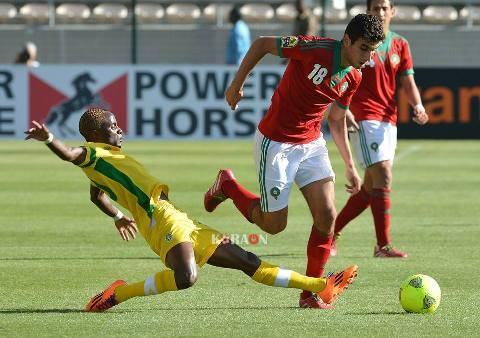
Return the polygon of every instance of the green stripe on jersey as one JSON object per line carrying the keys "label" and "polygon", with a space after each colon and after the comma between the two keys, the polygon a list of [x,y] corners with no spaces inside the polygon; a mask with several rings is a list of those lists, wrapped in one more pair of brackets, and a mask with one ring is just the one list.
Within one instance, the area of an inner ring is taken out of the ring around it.
{"label": "green stripe on jersey", "polygon": [[90,151],[90,157],[89,162],[84,165],[79,166],[83,168],[90,166],[95,162],[96,158],[96,152],[95,148],[91,147],[89,147]]}
{"label": "green stripe on jersey", "polygon": [[350,107],[348,106],[346,106],[341,104],[337,101],[335,101],[336,105],[341,108],[345,110],[346,110]]}
{"label": "green stripe on jersey", "polygon": [[366,139],[365,133],[362,124],[360,124],[359,137],[360,135],[360,142],[364,160],[366,168],[367,167],[371,165],[371,159],[369,150]]}
{"label": "green stripe on jersey", "polygon": [[146,211],[147,215],[151,218],[153,213],[154,206],[150,204],[150,197],[146,194],[125,174],[106,161],[101,158],[99,158],[94,168],[94,169],[107,177],[115,181],[124,187],[124,188],[135,196],[136,196],[138,204]]}
{"label": "green stripe on jersey", "polygon": [[376,53],[383,64],[385,61],[389,50],[390,50],[392,39],[393,33],[390,31],[388,31],[385,39],[377,49]]}
{"label": "green stripe on jersey", "polygon": [[261,201],[260,199],[261,207],[261,211],[268,211],[268,198],[265,183],[266,170],[265,166],[268,150],[269,145],[271,141],[264,136],[262,141],[261,148],[261,155],[259,169],[259,179],[260,189],[261,195],[260,193]]}
{"label": "green stripe on jersey", "polygon": [[92,180],[91,180],[94,185],[98,187],[98,188],[102,190],[109,195],[110,199],[114,200],[112,201],[117,201],[117,197],[115,193],[108,187],[100,184]]}
{"label": "green stripe on jersey", "polygon": [[335,41],[335,47],[334,51],[333,60],[332,72],[330,78],[330,87],[332,88],[342,81],[341,80],[354,68],[350,66],[346,68],[342,68],[340,62],[341,64],[341,51],[342,45],[341,47],[342,42],[340,41]]}
{"label": "green stripe on jersey", "polygon": [[401,76],[412,75],[414,74],[414,70],[413,69],[410,69],[406,70],[399,75]]}
{"label": "green stripe on jersey", "polygon": [[277,46],[278,56],[282,58],[283,58],[282,47],[281,48],[282,44],[282,37],[278,37],[280,38],[277,38]]}

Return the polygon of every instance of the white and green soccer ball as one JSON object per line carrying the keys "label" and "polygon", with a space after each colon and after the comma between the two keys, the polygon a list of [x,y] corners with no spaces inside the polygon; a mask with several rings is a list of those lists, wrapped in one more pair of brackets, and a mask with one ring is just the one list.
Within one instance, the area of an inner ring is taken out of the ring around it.
{"label": "white and green soccer ball", "polygon": [[440,303],[441,297],[441,290],[437,282],[430,276],[420,274],[416,274],[407,278],[401,285],[399,295],[400,303],[404,310],[411,313],[434,313]]}

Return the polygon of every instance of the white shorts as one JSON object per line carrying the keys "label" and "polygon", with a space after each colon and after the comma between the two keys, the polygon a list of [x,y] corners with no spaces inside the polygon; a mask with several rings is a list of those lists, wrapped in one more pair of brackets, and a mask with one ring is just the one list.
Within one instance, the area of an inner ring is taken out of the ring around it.
{"label": "white shorts", "polygon": [[397,127],[387,122],[383,122],[372,120],[359,121],[360,130],[350,134],[350,138],[357,162],[364,168],[366,168],[378,162],[389,160],[393,163],[397,142]]}
{"label": "white shorts", "polygon": [[280,210],[287,206],[292,183],[295,182],[300,189],[310,183],[330,177],[334,180],[334,173],[329,158],[326,143],[322,136],[318,139],[306,144],[296,144],[276,142],[267,138],[257,130],[255,137],[255,159],[260,189],[261,201],[261,209],[265,212],[272,212]]}

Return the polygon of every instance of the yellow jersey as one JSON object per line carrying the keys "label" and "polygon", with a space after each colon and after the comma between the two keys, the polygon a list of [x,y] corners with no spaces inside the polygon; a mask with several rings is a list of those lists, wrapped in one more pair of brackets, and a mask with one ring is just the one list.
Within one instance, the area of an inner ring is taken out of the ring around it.
{"label": "yellow jersey", "polygon": [[87,152],[85,160],[78,165],[90,180],[92,185],[96,186],[108,195],[111,199],[130,211],[138,226],[141,233],[145,234],[149,232],[148,227],[153,225],[153,214],[156,203],[162,193],[167,196],[169,190],[168,186],[149,174],[145,168],[138,162],[130,156],[123,153],[120,148],[107,144],[102,143],[86,142],[84,146]]}

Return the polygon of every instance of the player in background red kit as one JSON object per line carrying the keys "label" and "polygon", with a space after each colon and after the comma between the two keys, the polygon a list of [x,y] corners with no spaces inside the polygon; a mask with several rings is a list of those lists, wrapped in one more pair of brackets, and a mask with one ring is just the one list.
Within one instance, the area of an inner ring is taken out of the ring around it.
{"label": "player in background red kit", "polygon": [[[395,13],[392,0],[367,0],[367,12],[380,18],[383,22],[386,38],[377,50],[376,54],[371,61],[366,64],[362,70],[363,78],[360,86],[353,98],[350,107],[356,121],[349,121],[356,126],[357,132],[351,134],[352,145],[358,162],[365,168],[364,181],[360,192],[352,195],[336,218],[335,225],[335,238],[332,246],[331,255],[337,255],[336,242],[342,230],[348,223],[362,213],[366,208],[370,207],[373,215],[377,241],[374,251],[374,257],[393,257],[404,258],[408,255],[392,246],[390,238],[390,194],[392,182],[392,168],[397,140],[397,120],[396,87],[397,75],[413,110],[413,120],[420,125],[425,124],[428,120],[414,77],[413,64],[408,42],[402,36],[390,31],[390,22]],[[346,116],[351,117],[351,113]]]}
{"label": "player in background red kit", "polygon": [[[289,58],[288,66],[272,98],[271,106],[259,125],[255,138],[256,153],[255,157],[261,196],[253,194],[240,185],[230,170],[220,170],[215,182],[205,195],[205,209],[210,212],[229,197],[247,220],[256,224],[267,233],[275,234],[284,230],[287,224],[288,200],[291,188],[294,182],[298,185],[311,211],[313,223],[307,249],[307,276],[322,276],[330,253],[330,248],[333,237],[333,227],[336,214],[334,203],[334,175],[320,128],[325,111],[332,106],[328,117],[332,136],[346,167],[347,191],[354,194],[360,189],[360,179],[354,165],[348,141],[345,115],[351,99],[361,80],[361,73],[358,69],[368,62],[384,37],[382,22],[375,16],[361,14],[351,20],[341,41],[311,36],[261,37],[253,43],[225,94],[227,102],[231,108],[235,109],[243,94],[243,87],[246,77],[257,63],[267,54]],[[322,294],[305,291],[300,296],[299,307],[327,309],[332,307]],[[353,276],[357,273],[349,271]]]}

